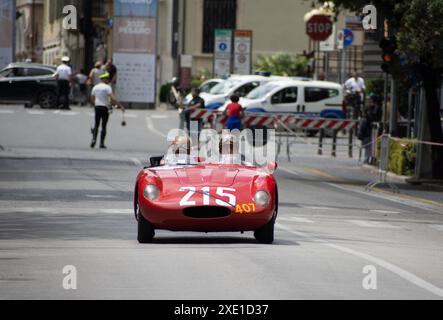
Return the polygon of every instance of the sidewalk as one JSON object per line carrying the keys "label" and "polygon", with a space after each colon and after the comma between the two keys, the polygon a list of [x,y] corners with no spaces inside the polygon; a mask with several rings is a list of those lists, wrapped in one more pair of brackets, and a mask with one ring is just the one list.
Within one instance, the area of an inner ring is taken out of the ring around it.
{"label": "sidewalk", "polygon": [[[379,172],[377,168],[366,165],[361,165],[356,159],[343,158],[333,158],[328,156],[300,155],[293,156],[292,163],[280,158],[279,164],[282,169],[286,169],[294,171],[315,181],[328,183],[361,192],[365,192],[366,185],[371,182],[379,180]],[[399,188],[400,192],[399,194],[394,193],[389,186],[383,184],[379,185],[371,191],[366,191],[375,193],[400,200],[416,202],[431,206],[436,210],[443,214],[443,184],[434,184],[426,183],[419,185],[408,184],[406,180],[411,177],[400,176],[390,173],[386,180]]]}

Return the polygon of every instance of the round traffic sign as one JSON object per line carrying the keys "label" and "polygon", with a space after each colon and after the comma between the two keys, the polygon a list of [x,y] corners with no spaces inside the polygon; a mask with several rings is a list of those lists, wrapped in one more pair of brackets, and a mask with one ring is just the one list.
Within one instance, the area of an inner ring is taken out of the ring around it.
{"label": "round traffic sign", "polygon": [[306,33],[312,40],[317,41],[324,41],[329,38],[332,33],[333,29],[333,25],[328,15],[314,15],[307,21],[306,26]]}
{"label": "round traffic sign", "polygon": [[228,47],[226,43],[220,43],[219,48],[221,51],[226,51]]}
{"label": "round traffic sign", "polygon": [[343,28],[343,45],[345,46],[349,46],[353,43],[354,37],[354,35],[351,29],[349,29],[345,28],[344,30]]}

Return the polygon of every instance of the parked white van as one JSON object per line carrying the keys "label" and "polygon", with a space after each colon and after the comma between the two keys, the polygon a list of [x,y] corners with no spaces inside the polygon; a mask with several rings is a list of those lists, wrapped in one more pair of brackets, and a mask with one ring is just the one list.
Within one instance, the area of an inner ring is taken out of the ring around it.
{"label": "parked white van", "polygon": [[[342,109],[343,97],[343,89],[341,85],[336,83],[323,81],[317,81],[281,80],[279,81],[272,81],[265,84],[252,91],[245,97],[240,99],[240,103],[247,112],[265,112],[288,113],[302,114],[308,116],[319,116],[329,118],[344,118],[345,115]],[[218,110],[224,111],[224,106]]]}

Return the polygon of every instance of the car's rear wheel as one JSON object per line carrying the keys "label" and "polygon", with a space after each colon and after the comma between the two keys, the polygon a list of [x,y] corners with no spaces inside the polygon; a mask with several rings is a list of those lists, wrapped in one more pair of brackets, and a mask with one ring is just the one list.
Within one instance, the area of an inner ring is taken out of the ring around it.
{"label": "car's rear wheel", "polygon": [[148,243],[152,243],[153,240],[155,235],[155,231],[153,226],[150,222],[145,219],[140,211],[140,209],[138,209],[137,219],[138,221],[138,242],[142,244]]}
{"label": "car's rear wheel", "polygon": [[254,236],[257,241],[264,244],[272,244],[274,240],[275,215],[268,223],[259,229],[254,232]]}
{"label": "car's rear wheel", "polygon": [[41,108],[44,109],[56,108],[56,103],[57,97],[55,93],[50,91],[45,91],[40,94],[38,98],[38,102]]}

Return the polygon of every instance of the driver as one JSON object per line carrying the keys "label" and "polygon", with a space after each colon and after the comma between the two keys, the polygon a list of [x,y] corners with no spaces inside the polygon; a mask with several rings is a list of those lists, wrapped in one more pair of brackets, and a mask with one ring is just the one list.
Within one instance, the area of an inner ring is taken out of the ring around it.
{"label": "driver", "polygon": [[219,147],[220,157],[220,163],[225,164],[236,164],[241,165],[242,161],[241,156],[239,150],[239,145],[238,138],[231,134],[224,134],[220,139]]}
{"label": "driver", "polygon": [[193,145],[191,138],[186,136],[177,136],[171,144],[169,148],[168,153],[162,161],[161,164],[164,165],[175,165],[180,164],[184,165],[188,164],[190,165],[197,164],[197,159],[191,158],[191,153]]}

